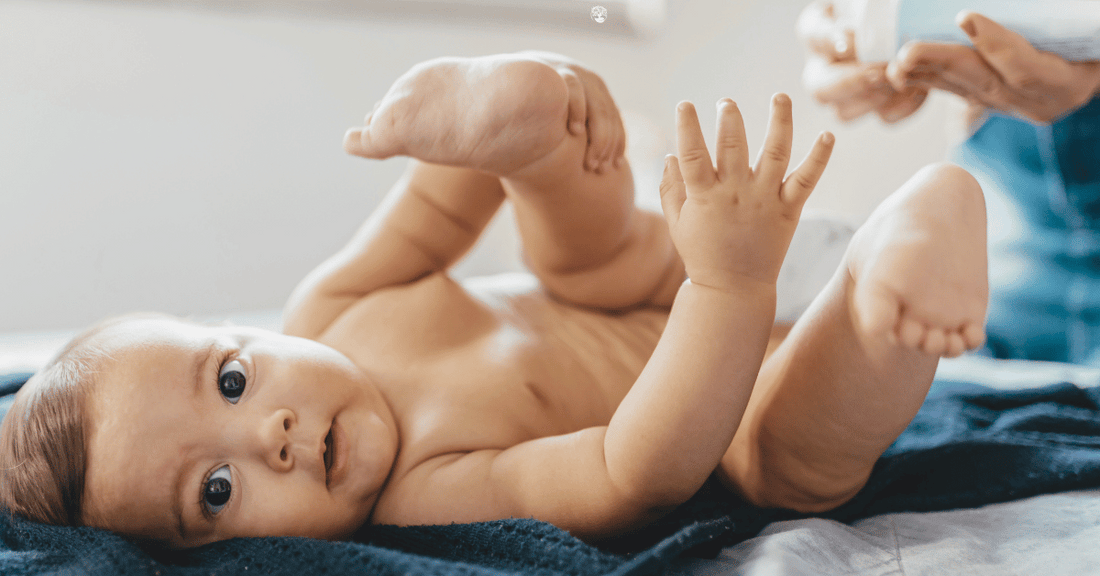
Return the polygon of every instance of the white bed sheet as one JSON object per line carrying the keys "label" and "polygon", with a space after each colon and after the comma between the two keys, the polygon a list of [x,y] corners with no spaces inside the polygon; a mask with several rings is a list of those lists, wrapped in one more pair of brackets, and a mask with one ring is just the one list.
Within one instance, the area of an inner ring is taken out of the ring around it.
{"label": "white bed sheet", "polygon": [[[678,576],[742,575],[747,576],[811,576],[834,575],[871,576],[902,575],[1041,576],[1083,576],[1100,574],[1100,489],[1050,494],[977,508],[925,513],[896,513],[871,517],[849,525],[821,518],[773,523],[754,538],[724,549],[714,560],[683,560],[671,572]],[[1100,384],[1100,369],[1057,363],[994,360],[980,357],[968,357],[942,361],[937,377],[977,382],[1003,389],[1022,389],[1064,380],[1086,388]]]}
{"label": "white bed sheet", "polygon": [[759,536],[723,550],[717,559],[688,561],[677,567],[675,574],[768,576],[841,574],[866,576],[905,575],[993,575],[1079,576],[1100,573],[1100,492],[1094,490],[1053,494],[979,508],[929,513],[904,513],[880,515],[848,525],[822,519],[771,523]]}

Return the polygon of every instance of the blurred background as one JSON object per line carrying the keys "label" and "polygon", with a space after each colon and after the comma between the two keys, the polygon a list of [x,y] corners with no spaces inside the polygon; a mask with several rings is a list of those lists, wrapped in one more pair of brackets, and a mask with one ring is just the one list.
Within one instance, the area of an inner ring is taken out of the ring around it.
{"label": "blurred background", "polygon": [[[396,180],[407,160],[370,161],[345,155],[340,144],[345,129],[358,123],[399,75],[420,61],[443,55],[471,56],[528,49],[552,50],[578,59],[603,76],[625,117],[640,204],[656,207],[662,156],[673,151],[673,112],[678,100],[695,101],[708,138],[713,134],[716,100],[727,95],[740,103],[751,147],[763,141],[770,94],[783,91],[794,99],[796,163],[822,129],[838,135],[834,157],[808,207],[859,221],[922,165],[943,159],[952,139],[945,126],[953,104],[937,95],[903,125],[885,126],[873,119],[841,125],[800,87],[803,52],[795,33],[795,21],[806,0],[213,0],[186,2],[145,0],[0,0],[0,325],[2,333],[75,329],[117,313],[148,309],[195,317],[278,311],[299,279],[344,243]],[[522,269],[508,211],[504,211],[455,274],[466,276]],[[602,24],[589,17],[596,4],[608,9]]]}

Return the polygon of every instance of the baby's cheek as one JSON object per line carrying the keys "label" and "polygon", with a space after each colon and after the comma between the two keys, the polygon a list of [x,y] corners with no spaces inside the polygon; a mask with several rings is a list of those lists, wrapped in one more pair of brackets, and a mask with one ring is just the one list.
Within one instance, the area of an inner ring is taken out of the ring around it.
{"label": "baby's cheek", "polygon": [[312,486],[305,486],[290,482],[271,483],[266,495],[256,499],[252,514],[242,515],[242,521],[249,525],[242,527],[242,533],[282,536],[296,536],[325,539],[337,539],[354,531],[355,518],[350,517],[350,507],[334,501],[322,485],[320,490]]}

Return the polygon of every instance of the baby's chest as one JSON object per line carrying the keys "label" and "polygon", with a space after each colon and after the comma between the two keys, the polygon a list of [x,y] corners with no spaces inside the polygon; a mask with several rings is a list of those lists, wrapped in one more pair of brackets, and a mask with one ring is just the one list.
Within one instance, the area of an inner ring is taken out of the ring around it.
{"label": "baby's chest", "polygon": [[406,389],[405,397],[400,400],[402,437],[407,441],[404,448],[410,461],[419,461],[437,455],[486,449],[505,449],[528,440],[573,432],[585,428],[607,424],[617,404],[616,400],[608,398],[600,386],[551,344],[501,330],[483,340],[446,354],[429,359],[416,371],[417,384]]}
{"label": "baby's chest", "polygon": [[396,290],[382,291],[353,305],[324,336],[323,342],[340,350],[366,370],[380,375],[379,383],[398,413],[404,439],[435,450],[508,446],[532,438],[569,432],[586,427],[606,424],[619,400],[608,393],[606,375],[592,369],[561,334],[562,325],[553,305],[535,291],[512,294],[472,294],[448,278],[439,275]]}

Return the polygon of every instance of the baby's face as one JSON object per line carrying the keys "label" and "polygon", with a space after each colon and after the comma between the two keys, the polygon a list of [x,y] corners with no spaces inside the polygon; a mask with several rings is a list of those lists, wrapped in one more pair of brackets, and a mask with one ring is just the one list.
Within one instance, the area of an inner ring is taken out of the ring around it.
{"label": "baby's face", "polygon": [[90,427],[84,510],[85,523],[125,534],[158,540],[174,547],[188,547],[238,536],[304,536],[329,539],[345,538],[366,521],[393,464],[397,448],[396,430],[390,410],[374,385],[345,356],[316,342],[248,328],[197,326],[168,319],[140,319],[112,327],[96,338],[110,356],[100,374],[87,407]]}

